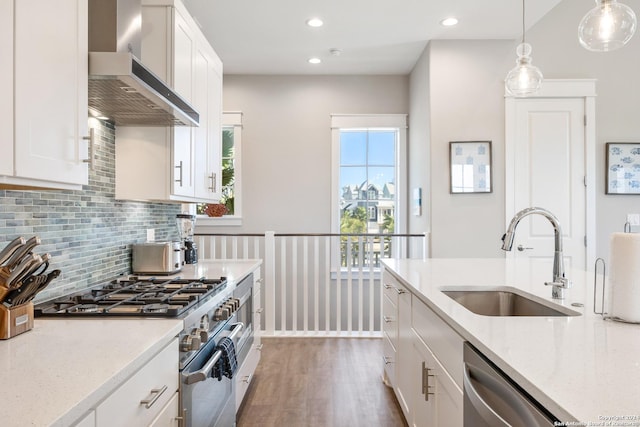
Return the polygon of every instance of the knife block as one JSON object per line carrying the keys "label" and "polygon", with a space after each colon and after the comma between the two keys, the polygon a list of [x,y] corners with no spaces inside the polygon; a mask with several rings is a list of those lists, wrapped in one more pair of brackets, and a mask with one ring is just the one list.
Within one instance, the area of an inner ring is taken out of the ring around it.
{"label": "knife block", "polygon": [[9,308],[1,304],[0,305],[0,339],[8,339],[32,329],[34,325],[34,307],[32,302]]}

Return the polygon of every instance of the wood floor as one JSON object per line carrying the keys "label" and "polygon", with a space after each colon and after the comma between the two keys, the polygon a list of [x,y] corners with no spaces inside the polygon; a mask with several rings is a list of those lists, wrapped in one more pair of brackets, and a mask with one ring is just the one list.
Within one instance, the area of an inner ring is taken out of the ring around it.
{"label": "wood floor", "polygon": [[289,427],[385,427],[406,426],[396,399],[391,390],[382,383],[382,340],[359,338],[262,338],[263,346],[261,359],[244,402],[237,419],[238,427],[268,426]]}

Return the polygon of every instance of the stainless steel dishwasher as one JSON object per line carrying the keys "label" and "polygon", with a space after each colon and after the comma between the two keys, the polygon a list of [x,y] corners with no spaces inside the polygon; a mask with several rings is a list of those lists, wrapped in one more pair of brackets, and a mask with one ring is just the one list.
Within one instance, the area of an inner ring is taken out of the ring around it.
{"label": "stainless steel dishwasher", "polygon": [[551,426],[558,425],[559,421],[530,397],[515,383],[469,343],[464,344],[464,360],[465,364],[463,385],[464,391],[464,427],[521,427]]}

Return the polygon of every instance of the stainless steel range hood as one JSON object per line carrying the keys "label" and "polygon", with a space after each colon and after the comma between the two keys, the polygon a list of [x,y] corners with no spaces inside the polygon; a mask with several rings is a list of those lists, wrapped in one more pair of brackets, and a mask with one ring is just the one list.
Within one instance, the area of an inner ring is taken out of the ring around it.
{"label": "stainless steel range hood", "polygon": [[140,1],[126,0],[89,0],[89,111],[92,116],[105,117],[119,126],[199,126],[199,114],[193,107],[140,62],[141,16]]}

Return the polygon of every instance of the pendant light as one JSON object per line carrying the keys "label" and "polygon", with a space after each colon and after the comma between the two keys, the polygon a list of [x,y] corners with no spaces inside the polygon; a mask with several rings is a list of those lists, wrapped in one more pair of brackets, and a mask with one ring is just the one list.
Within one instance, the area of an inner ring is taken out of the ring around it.
{"label": "pendant light", "polygon": [[538,91],[542,83],[543,76],[540,70],[531,64],[531,53],[532,49],[530,44],[525,43],[525,0],[522,1],[522,42],[518,46],[516,50],[518,57],[516,61],[516,67],[509,72],[505,80],[505,86],[508,93],[514,96],[523,96],[530,95]]}
{"label": "pendant light", "polygon": [[631,8],[614,0],[596,0],[597,6],[586,14],[581,21],[578,28],[579,36],[579,40],[582,46],[588,50],[598,52],[603,52],[615,50],[625,45],[631,38],[636,30],[637,22],[635,14]]}

